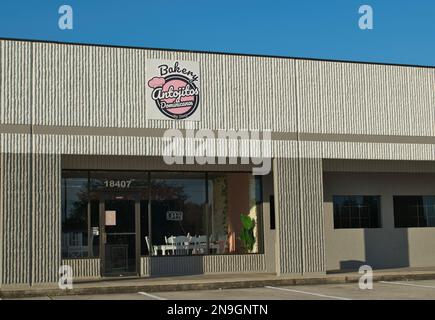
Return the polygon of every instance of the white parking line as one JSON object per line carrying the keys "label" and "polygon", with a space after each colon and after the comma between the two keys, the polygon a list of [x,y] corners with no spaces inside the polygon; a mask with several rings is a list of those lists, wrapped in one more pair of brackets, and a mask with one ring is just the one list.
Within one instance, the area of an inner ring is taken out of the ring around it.
{"label": "white parking line", "polygon": [[154,295],[144,292],[139,292],[137,293],[151,298],[157,300],[167,300],[167,299]]}
{"label": "white parking line", "polygon": [[284,288],[268,286],[265,286],[265,288],[273,289],[278,290],[291,292],[304,294],[316,296],[321,297],[334,299],[341,300],[352,300],[349,298],[341,297],[325,295],[319,293],[315,293],[303,291],[296,290]]}
{"label": "white parking line", "polygon": [[435,286],[421,285],[407,283],[387,281],[379,281],[380,283],[396,285],[408,286],[417,287],[428,288],[435,289]]}

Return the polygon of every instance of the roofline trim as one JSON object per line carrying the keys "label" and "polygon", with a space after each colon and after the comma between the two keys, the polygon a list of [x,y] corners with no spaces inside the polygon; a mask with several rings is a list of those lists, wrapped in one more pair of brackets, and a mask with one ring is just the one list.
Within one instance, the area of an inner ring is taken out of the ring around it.
{"label": "roofline trim", "polygon": [[159,48],[117,45],[100,44],[76,42],[67,42],[51,40],[29,39],[16,38],[0,37],[0,41],[14,41],[21,42],[44,43],[52,44],[73,45],[114,48],[133,49],[146,50],[154,50],[172,52],[194,53],[203,54],[228,55],[229,56],[254,57],[272,58],[285,59],[289,59],[307,61],[332,62],[372,65],[397,66],[404,67],[420,68],[435,69],[435,66],[412,64],[385,63],[379,62],[374,62],[350,60],[332,59],[311,58],[275,55],[250,54],[246,53],[235,53],[215,51],[198,50],[178,49]]}

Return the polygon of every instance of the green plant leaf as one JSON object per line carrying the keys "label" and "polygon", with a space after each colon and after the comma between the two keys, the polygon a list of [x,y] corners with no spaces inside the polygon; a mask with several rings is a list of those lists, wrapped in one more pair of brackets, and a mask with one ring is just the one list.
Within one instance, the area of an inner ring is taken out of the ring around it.
{"label": "green plant leaf", "polygon": [[245,250],[249,252],[252,251],[256,241],[255,238],[254,234],[255,220],[246,215],[242,214],[241,215],[241,219],[242,227],[240,233],[240,239]]}

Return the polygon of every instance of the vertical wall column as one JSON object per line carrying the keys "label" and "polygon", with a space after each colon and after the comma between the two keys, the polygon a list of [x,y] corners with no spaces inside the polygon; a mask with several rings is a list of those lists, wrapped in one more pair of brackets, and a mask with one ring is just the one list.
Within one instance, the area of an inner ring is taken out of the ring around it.
{"label": "vertical wall column", "polygon": [[277,271],[278,275],[289,274],[325,273],[325,256],[323,202],[322,159],[292,158],[275,158],[274,163],[275,204],[277,219],[277,239],[276,243]]}
{"label": "vertical wall column", "polygon": [[302,263],[301,228],[300,199],[298,173],[298,159],[279,158],[275,158],[273,164],[275,204],[276,224],[276,270],[278,275],[293,273],[302,273]]}
{"label": "vertical wall column", "polygon": [[301,158],[300,160],[301,194],[301,198],[302,208],[301,206],[304,243],[305,251],[304,249],[305,258],[304,273],[322,273],[326,272],[325,259],[325,245],[324,222],[323,197],[323,170],[322,159]]}
{"label": "vertical wall column", "polygon": [[12,153],[2,153],[0,157],[0,247],[0,258],[1,262],[0,271],[0,283],[5,285],[12,284],[21,284],[26,285],[43,282],[57,282],[57,274],[60,263],[60,178],[61,174],[60,155],[47,155]]}
{"label": "vertical wall column", "polygon": [[1,235],[0,244],[1,248],[0,252],[1,266],[0,268],[1,276],[0,280],[3,285],[12,284],[29,284],[30,280],[29,265],[30,267],[30,222],[29,217],[31,210],[31,200],[30,195],[31,191],[30,178],[31,154],[11,153],[1,153],[0,158],[0,217]]}
{"label": "vertical wall column", "polygon": [[50,154],[33,154],[33,173],[32,184],[33,204],[32,227],[32,283],[53,282],[58,282],[58,272],[61,260],[61,220],[61,159],[60,155]]}

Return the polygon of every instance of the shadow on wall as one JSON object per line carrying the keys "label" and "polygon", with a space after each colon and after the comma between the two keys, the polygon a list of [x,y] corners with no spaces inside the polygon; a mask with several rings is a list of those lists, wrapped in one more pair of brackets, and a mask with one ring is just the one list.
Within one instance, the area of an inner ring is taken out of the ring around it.
{"label": "shadow on wall", "polygon": [[364,229],[365,261],[351,260],[340,261],[340,270],[358,270],[361,265],[368,265],[375,269],[401,268],[410,267],[408,235],[408,229],[405,228],[401,229],[382,228],[378,229]]}
{"label": "shadow on wall", "polygon": [[351,270],[357,270],[361,267],[360,266],[368,264],[364,261],[356,260],[346,260],[344,261],[340,261],[340,271]]}
{"label": "shadow on wall", "polygon": [[376,229],[366,229],[364,232],[365,245],[366,261],[368,265],[372,266],[372,268],[393,268],[408,267],[410,266],[409,251],[408,229],[381,228],[378,233]]}

